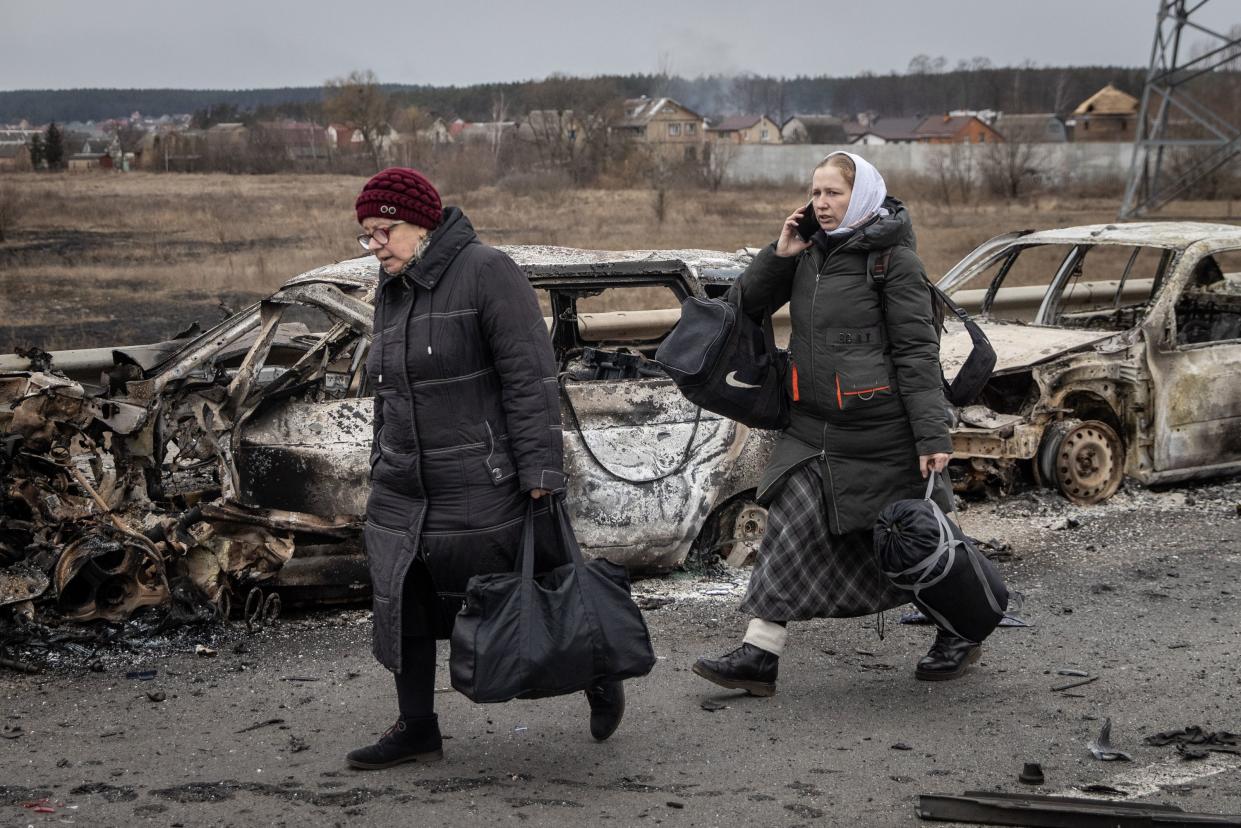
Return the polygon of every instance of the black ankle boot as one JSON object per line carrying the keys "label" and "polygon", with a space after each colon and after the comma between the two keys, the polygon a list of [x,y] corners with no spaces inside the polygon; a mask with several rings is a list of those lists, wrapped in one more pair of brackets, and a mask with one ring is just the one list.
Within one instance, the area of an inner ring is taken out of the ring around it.
{"label": "black ankle boot", "polygon": [[981,652],[981,645],[938,629],[935,640],[927,654],[918,661],[915,673],[917,679],[934,681],[955,679],[962,675],[968,666],[979,659]]}
{"label": "black ankle boot", "polygon": [[436,715],[427,717],[411,718],[401,718],[381,736],[377,743],[352,751],[346,756],[350,767],[361,769],[384,769],[406,762],[428,762],[443,759],[442,740]]}
{"label": "black ankle boot", "polygon": [[623,717],[625,709],[625,696],[622,682],[616,681],[598,685],[585,691],[591,709],[590,720],[590,733],[598,741],[605,741],[616,731]]}
{"label": "black ankle boot", "polygon": [[725,688],[745,690],[752,695],[765,697],[775,695],[779,656],[748,643],[743,643],[740,647],[717,659],[699,658],[692,668],[694,673]]}

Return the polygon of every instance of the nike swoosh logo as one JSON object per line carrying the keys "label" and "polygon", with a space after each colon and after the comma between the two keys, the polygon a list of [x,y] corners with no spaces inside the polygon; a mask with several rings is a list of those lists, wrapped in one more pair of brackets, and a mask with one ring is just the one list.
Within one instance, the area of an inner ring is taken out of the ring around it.
{"label": "nike swoosh logo", "polygon": [[736,370],[726,375],[725,380],[727,385],[738,388],[753,389],[759,388],[761,385],[746,383],[736,379]]}

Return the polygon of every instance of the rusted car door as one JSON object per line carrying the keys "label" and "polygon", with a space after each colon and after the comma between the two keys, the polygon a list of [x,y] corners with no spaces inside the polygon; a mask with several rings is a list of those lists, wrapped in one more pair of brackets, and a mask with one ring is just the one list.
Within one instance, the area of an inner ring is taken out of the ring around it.
{"label": "rusted car door", "polygon": [[[1208,258],[1241,262],[1241,250],[1208,250],[1197,256],[1190,249],[1167,288],[1175,293],[1162,304],[1167,315],[1160,340],[1149,347],[1154,389],[1155,472],[1169,473],[1172,478],[1208,473],[1241,463],[1241,352],[1241,292],[1214,289],[1228,282],[1204,285],[1199,281],[1200,265]],[[1229,281],[1236,285],[1238,273]]]}

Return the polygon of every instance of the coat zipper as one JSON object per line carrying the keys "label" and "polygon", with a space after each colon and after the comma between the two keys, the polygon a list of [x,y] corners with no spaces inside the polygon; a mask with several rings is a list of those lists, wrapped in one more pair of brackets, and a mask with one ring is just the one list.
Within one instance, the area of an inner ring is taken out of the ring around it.
{"label": "coat zipper", "polygon": [[815,312],[817,301],[817,296],[823,273],[833,255],[850,242],[846,241],[835,247],[825,255],[823,265],[817,268],[815,284],[812,294],[811,316],[810,355],[810,385],[812,396],[817,404],[818,396],[816,392],[816,383],[815,354],[816,346],[813,333],[816,316]]}
{"label": "coat zipper", "polygon": [[823,427],[823,434],[822,438],[823,448],[821,452],[821,456],[824,467],[827,473],[828,485],[831,495],[830,499],[832,511],[835,517],[835,523],[838,530],[841,525],[841,522],[838,510],[838,504],[834,486],[834,479],[831,468],[830,462],[827,455],[827,433],[829,426],[825,423]]}

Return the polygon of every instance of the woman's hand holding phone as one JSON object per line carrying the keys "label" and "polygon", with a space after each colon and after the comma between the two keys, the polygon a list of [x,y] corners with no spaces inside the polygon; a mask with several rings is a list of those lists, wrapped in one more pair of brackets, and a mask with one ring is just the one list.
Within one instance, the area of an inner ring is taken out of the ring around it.
{"label": "woman's hand holding phone", "polygon": [[812,220],[817,227],[817,220],[814,216],[812,206],[808,204],[787,217],[776,245],[776,255],[783,257],[797,256],[811,246],[809,239],[802,236],[802,227]]}

